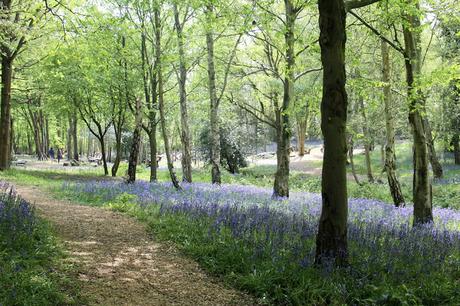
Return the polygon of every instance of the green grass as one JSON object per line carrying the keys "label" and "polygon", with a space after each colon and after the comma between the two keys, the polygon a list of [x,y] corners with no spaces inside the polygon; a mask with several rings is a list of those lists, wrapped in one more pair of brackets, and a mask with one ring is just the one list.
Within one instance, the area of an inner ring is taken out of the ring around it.
{"label": "green grass", "polygon": [[[317,305],[341,305],[349,303],[360,305],[455,305],[451,297],[458,296],[458,290],[460,275],[440,271],[426,275],[421,275],[402,284],[395,280],[377,277],[373,278],[372,273],[379,275],[384,272],[369,268],[369,275],[361,276],[367,281],[360,283],[360,276],[350,276],[349,270],[337,270],[325,277],[318,269],[307,269],[301,273],[287,263],[274,264],[270,258],[262,258],[257,264],[257,270],[248,259],[247,248],[224,233],[217,239],[209,239],[207,221],[193,222],[184,216],[160,215],[155,205],[144,211],[135,204],[135,199],[129,195],[122,195],[114,201],[106,203],[96,195],[72,194],[62,192],[62,182],[67,181],[78,181],[97,178],[104,179],[99,172],[92,171],[71,173],[60,171],[30,171],[13,169],[0,175],[10,180],[27,184],[36,185],[53,191],[56,197],[64,197],[86,205],[102,206],[131,215],[146,223],[155,236],[161,240],[174,242],[184,253],[198,261],[207,271],[222,278],[235,287],[250,292],[259,298],[260,303],[288,300],[293,304],[300,304],[307,300]],[[348,182],[349,197],[378,199],[390,203],[391,199],[386,181],[385,175],[380,173],[380,152],[372,152],[375,176],[385,183],[357,185],[353,180]],[[241,173],[236,175],[223,173],[223,183],[252,185],[271,188],[273,184],[274,166],[260,166],[241,169]],[[460,208],[460,184],[447,184],[433,186],[435,206]],[[410,148],[406,146],[398,146],[401,182],[406,199],[411,200],[411,179]],[[321,179],[304,173],[292,171],[290,179],[291,191],[306,191],[318,193],[321,189]],[[194,182],[210,182],[210,169],[206,168],[193,171]],[[357,156],[356,161],[360,175],[365,175],[364,160],[362,156]],[[447,178],[458,177],[460,173],[459,167],[450,167],[446,174]],[[139,167],[138,178],[149,180],[149,168]],[[167,171],[162,170],[158,172],[159,181],[169,181],[169,175]],[[126,165],[122,164],[119,174],[123,174]],[[279,272],[279,266],[286,266],[285,270]]]}
{"label": "green grass", "polygon": [[[311,267],[300,270],[296,262],[275,261],[269,256],[254,258],[251,246],[246,245],[245,241],[236,239],[231,234],[230,229],[224,229],[217,235],[209,236],[211,221],[205,218],[198,219],[179,214],[161,214],[157,205],[151,205],[144,209],[136,203],[136,196],[124,193],[109,203],[103,201],[95,195],[71,193],[66,194],[81,203],[104,207],[133,216],[147,224],[155,237],[162,241],[173,241],[183,253],[197,261],[208,272],[219,277],[229,284],[236,288],[253,294],[261,304],[274,305],[419,305],[455,305],[455,299],[459,297],[458,286],[459,269],[447,264],[444,269],[426,274],[418,274],[409,267],[394,267],[409,275],[418,275],[401,281],[385,271],[384,267],[367,267],[365,271],[346,268],[328,271]],[[354,256],[368,256],[362,252]],[[351,244],[349,248],[357,248]]]}
{"label": "green grass", "polygon": [[6,214],[6,219],[0,219],[0,305],[6,305],[10,306],[21,305],[80,305],[83,301],[79,295],[78,287],[73,278],[68,276],[72,273],[72,266],[63,262],[65,256],[49,224],[36,216],[32,210],[33,218],[22,219],[19,207],[11,198],[6,207],[15,213]]}

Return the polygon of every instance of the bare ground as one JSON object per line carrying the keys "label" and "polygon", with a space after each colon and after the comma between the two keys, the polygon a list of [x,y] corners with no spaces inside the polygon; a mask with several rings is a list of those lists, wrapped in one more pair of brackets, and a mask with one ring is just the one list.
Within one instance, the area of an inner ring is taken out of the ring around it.
{"label": "bare ground", "polygon": [[67,260],[75,263],[83,297],[88,299],[90,305],[255,305],[254,299],[240,292],[226,287],[216,279],[205,274],[196,263],[182,256],[173,246],[155,241],[148,233],[144,225],[127,216],[104,209],[78,205],[65,201],[57,200],[37,187],[27,187],[17,186],[18,193],[27,200],[34,203],[40,215],[51,222],[69,254]]}

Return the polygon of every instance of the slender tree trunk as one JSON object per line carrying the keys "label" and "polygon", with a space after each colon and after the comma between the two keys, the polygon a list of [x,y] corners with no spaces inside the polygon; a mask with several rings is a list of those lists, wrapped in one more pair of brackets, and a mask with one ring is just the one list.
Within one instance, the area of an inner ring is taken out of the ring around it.
{"label": "slender tree trunk", "polygon": [[39,160],[45,160],[48,153],[48,151],[44,152],[43,149],[40,132],[38,116],[36,112],[32,112],[29,106],[28,106],[27,110],[29,119],[27,120],[29,127],[33,132],[34,141],[35,145],[35,152],[38,159]]}
{"label": "slender tree trunk", "polygon": [[157,152],[156,131],[156,125],[155,125],[153,126],[152,126],[150,131],[148,135],[149,136],[150,156],[150,182],[156,182],[157,180],[157,170],[158,166],[157,161]]}
{"label": "slender tree trunk", "polygon": [[[212,183],[215,184],[221,184],[220,161],[220,149],[219,118],[218,111],[219,103],[216,90],[216,75],[214,61],[214,37],[212,29],[208,29],[206,32],[207,60],[208,70],[208,85],[210,97],[210,117],[211,159],[211,163],[212,171],[211,169]],[[208,20],[212,20],[213,8],[212,3],[206,6],[206,12]]]}
{"label": "slender tree trunk", "polygon": [[72,155],[72,150],[73,146],[72,145],[72,133],[73,135],[72,126],[73,128],[72,118],[70,114],[69,117],[69,127],[67,131],[67,160],[70,160]]}
{"label": "slender tree trunk", "polygon": [[141,103],[139,99],[136,100],[135,124],[135,128],[133,134],[133,141],[129,158],[128,171],[128,176],[127,183],[134,183],[136,179],[136,170],[138,161],[139,151],[140,139],[142,126],[142,122]]}
{"label": "slender tree trunk", "polygon": [[349,143],[348,152],[352,174],[356,183],[361,186],[362,186],[362,183],[360,182],[356,172],[354,161],[354,146],[353,137],[351,134],[349,137]]}
{"label": "slender tree trunk", "polygon": [[116,127],[115,130],[115,139],[116,143],[115,144],[116,156],[113,164],[111,169],[111,173],[112,177],[116,177],[119,167],[121,160],[121,130],[118,130]]}
{"label": "slender tree trunk", "polygon": [[275,174],[274,188],[273,197],[289,197],[289,179],[290,147],[291,129],[289,119],[290,121],[288,110],[292,99],[294,95],[294,78],[295,56],[294,48],[295,42],[294,32],[296,13],[293,4],[291,0],[285,0],[285,12],[286,18],[285,22],[286,26],[285,34],[286,56],[286,69],[284,83],[284,88],[282,108],[279,116],[277,154],[277,170]]}
{"label": "slender tree trunk", "polygon": [[[423,117],[425,113],[425,102],[416,82],[419,78],[421,73],[420,33],[415,32],[411,29],[419,30],[420,26],[419,16],[413,15],[407,16],[410,26],[404,26],[403,30],[406,58],[405,57],[406,76],[409,104],[409,120],[412,130],[413,135],[414,151],[413,163],[414,163],[413,190],[414,214],[414,226],[421,224],[433,222],[432,206],[431,199],[431,184],[429,176],[429,155],[426,134],[426,130]],[[418,1],[416,0],[415,4],[418,6]]]}
{"label": "slender tree trunk", "polygon": [[161,50],[161,45],[160,12],[156,8],[154,18],[155,16],[155,28],[156,50],[157,73],[158,79],[158,102],[160,117],[160,122],[164,143],[165,153],[167,160],[167,164],[170,176],[173,186],[177,189],[181,189],[177,178],[175,173],[172,159],[171,155],[171,151],[169,139],[166,125],[164,107],[164,95],[162,73]]}
{"label": "slender tree trunk", "polygon": [[434,177],[439,179],[443,177],[443,171],[441,163],[440,163],[436,153],[431,127],[429,122],[427,118],[425,116],[424,121],[424,125],[426,130],[426,134],[427,142],[429,153],[429,157]]}
{"label": "slender tree trunk", "polygon": [[319,14],[321,59],[323,66],[323,95],[321,105],[321,128],[324,139],[324,151],[322,175],[322,209],[316,243],[316,255],[315,262],[319,264],[332,260],[338,265],[347,265],[348,252],[347,243],[347,219],[348,213],[346,167],[347,147],[346,143],[347,95],[345,88],[346,76],[345,72],[346,14],[343,0],[319,0]]}
{"label": "slender tree trunk", "polygon": [[367,118],[365,110],[364,101],[362,96],[360,96],[359,99],[360,108],[363,121],[363,126],[364,144],[365,158],[367,173],[368,181],[371,183],[375,182],[374,181],[372,170],[371,158],[370,153],[371,149],[370,132],[369,130]]}
{"label": "slender tree trunk", "polygon": [[43,112],[42,114],[42,118],[44,118],[45,127],[44,131],[45,139],[45,151],[48,151],[50,147],[50,143],[49,128],[49,122],[48,118],[43,115]]}
{"label": "slender tree trunk", "polygon": [[454,162],[456,165],[460,165],[460,133],[455,133],[453,137],[452,138],[453,149],[454,155]]}
{"label": "slender tree trunk", "polygon": [[15,152],[14,151],[14,122],[13,118],[11,118],[10,125],[10,142],[9,155],[10,153],[9,159],[10,161],[13,160],[13,156]]}
{"label": "slender tree trunk", "polygon": [[8,57],[3,55],[2,57],[1,96],[0,124],[0,171],[8,169],[10,166],[10,145],[11,109],[11,96],[12,70],[12,60]]}
{"label": "slender tree trunk", "polygon": [[28,154],[31,155],[33,154],[33,149],[31,137],[30,132],[30,130],[28,130],[27,133],[27,142],[28,150]]}
{"label": "slender tree trunk", "polygon": [[105,140],[104,138],[107,130],[103,131],[100,123],[94,121],[95,125],[97,126],[98,134],[99,135],[95,135],[98,140],[99,140],[101,151],[102,158],[104,171],[104,175],[107,176],[109,173],[107,164],[106,153]]}
{"label": "slender tree trunk", "polygon": [[306,118],[301,118],[303,119],[298,120],[297,125],[297,133],[298,137],[297,138],[298,142],[298,146],[299,156],[304,156],[305,154],[305,138],[307,125],[307,121]]}
{"label": "slender tree trunk", "polygon": [[[278,119],[277,129],[276,134],[277,132],[277,170],[275,174],[275,179],[273,197],[275,198],[284,197],[288,197],[289,195],[289,144],[283,134],[283,129],[279,120]],[[278,117],[282,116],[280,113]]]}
{"label": "slender tree trunk", "polygon": [[73,159],[77,161],[79,161],[78,141],[77,136],[78,130],[77,121],[78,119],[76,113],[74,113],[72,117],[72,134],[73,152]]}
{"label": "slender tree trunk", "polygon": [[192,172],[191,149],[191,141],[189,123],[187,105],[186,85],[187,75],[187,70],[185,60],[183,32],[183,24],[180,22],[178,9],[175,3],[173,7],[174,9],[175,25],[178,42],[179,64],[179,88],[181,120],[181,130],[182,158],[181,163],[182,161],[183,181],[191,183],[192,181]]}
{"label": "slender tree trunk", "polygon": [[388,182],[394,205],[397,207],[405,205],[404,197],[402,193],[400,184],[396,174],[395,138],[393,110],[393,102],[391,94],[391,77],[390,64],[389,51],[387,43],[382,38],[381,42],[382,64],[382,80],[384,84],[383,91],[385,120],[386,124],[386,134],[385,157],[385,164],[384,168],[387,175]]}

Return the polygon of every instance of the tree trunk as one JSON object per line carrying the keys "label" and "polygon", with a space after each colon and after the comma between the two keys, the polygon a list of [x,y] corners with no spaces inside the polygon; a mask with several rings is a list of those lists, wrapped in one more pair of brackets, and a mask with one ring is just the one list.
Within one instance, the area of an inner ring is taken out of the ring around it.
{"label": "tree trunk", "polygon": [[152,126],[150,131],[148,135],[149,136],[150,156],[150,182],[156,182],[157,180],[157,170],[158,166],[157,159],[157,153],[156,132],[156,125],[155,125],[153,126]]}
{"label": "tree trunk", "polygon": [[1,93],[1,100],[0,123],[0,171],[8,169],[10,166],[10,145],[11,109],[11,96],[12,70],[12,60],[6,56],[2,56],[2,60]]}
{"label": "tree trunk", "polygon": [[139,99],[136,100],[135,124],[135,128],[133,134],[133,142],[131,148],[129,159],[128,170],[128,176],[127,183],[134,183],[136,179],[136,171],[138,160],[139,152],[140,138],[142,126],[142,122],[141,103]]}
{"label": "tree trunk", "polygon": [[187,105],[186,85],[187,73],[185,59],[183,33],[183,24],[180,22],[178,9],[176,4],[173,5],[174,10],[175,24],[178,42],[179,64],[179,88],[181,120],[181,130],[182,160],[183,181],[191,183],[192,181],[192,172],[191,149],[191,141],[189,123]]}
{"label": "tree trunk", "polygon": [[104,174],[106,177],[109,173],[107,164],[106,155],[105,142],[103,137],[101,138],[99,138],[99,140],[101,148],[102,161],[103,161]]}
{"label": "tree trunk", "polygon": [[33,154],[33,149],[31,137],[30,132],[30,130],[28,130],[27,133],[27,142],[28,150],[28,154],[31,155]]}
{"label": "tree trunk", "polygon": [[10,153],[9,159],[10,161],[13,160],[13,156],[15,152],[14,151],[14,127],[13,118],[11,118],[10,125],[10,142],[9,155]]}
{"label": "tree trunk", "polygon": [[73,159],[77,161],[79,161],[79,160],[78,141],[77,136],[78,131],[77,122],[78,119],[76,114],[74,113],[72,117],[72,134],[73,152]]}
{"label": "tree trunk", "polygon": [[277,170],[275,174],[274,188],[273,197],[289,197],[289,178],[290,148],[291,128],[290,126],[288,110],[292,99],[294,95],[294,79],[295,57],[294,47],[295,43],[294,30],[295,25],[296,13],[291,0],[285,0],[285,12],[286,18],[285,22],[286,26],[284,38],[285,38],[286,52],[286,69],[284,83],[283,101],[281,110],[277,115],[277,134],[278,139],[277,150]]}
{"label": "tree trunk", "polygon": [[[208,29],[206,32],[207,60],[208,70],[208,85],[210,97],[210,119],[211,157],[211,168],[212,184],[221,184],[220,161],[220,149],[219,120],[218,111],[219,103],[216,90],[216,75],[214,61],[214,39],[212,29]],[[206,12],[208,20],[212,20],[213,8],[212,3],[206,6]]]}
{"label": "tree trunk", "polygon": [[347,152],[346,141],[347,101],[347,94],[345,88],[346,77],[345,70],[346,14],[343,0],[319,0],[319,14],[321,59],[323,66],[323,95],[321,105],[321,128],[324,139],[324,151],[322,175],[322,209],[316,243],[316,251],[315,262],[319,264],[329,261],[334,261],[336,265],[347,265],[348,252],[347,245],[347,219],[348,213],[346,167],[346,156]]}
{"label": "tree trunk", "polygon": [[370,135],[367,118],[365,110],[364,101],[363,97],[361,96],[360,95],[359,100],[360,106],[362,118],[363,118],[363,128],[364,144],[365,158],[367,173],[368,181],[371,183],[375,182],[374,181],[372,172],[371,155],[370,157],[371,146]]}
{"label": "tree trunk", "polygon": [[425,116],[424,121],[424,126],[425,124],[427,142],[429,153],[429,157],[434,177],[438,179],[443,177],[443,171],[441,163],[440,163],[436,153],[431,127],[429,122],[427,118]]}
{"label": "tree trunk", "polygon": [[352,174],[356,183],[360,186],[362,186],[362,183],[360,182],[356,172],[354,161],[354,144],[352,135],[350,135],[349,138],[349,145],[348,152]]}
{"label": "tree trunk", "polygon": [[456,165],[460,165],[460,134],[456,132],[452,138],[453,149],[454,155],[454,162]]}
{"label": "tree trunk", "polygon": [[73,149],[72,142],[72,135],[73,133],[72,128],[73,126],[72,119],[71,115],[69,115],[69,127],[67,131],[67,160],[70,160],[72,155],[72,147]]}
{"label": "tree trunk", "polygon": [[[107,176],[109,173],[107,163],[106,154],[106,150],[104,137],[106,133],[107,129],[107,127],[104,132],[101,125],[99,122],[93,121],[97,128],[98,135],[97,133],[97,135],[93,133],[93,134],[99,141],[100,145],[104,171],[104,175]],[[89,123],[85,121],[88,125]]]}
{"label": "tree trunk", "polygon": [[111,169],[111,173],[112,177],[116,177],[121,160],[121,131],[116,131],[115,134],[116,143],[115,144],[116,156],[113,164]]}
{"label": "tree trunk", "polygon": [[[116,177],[119,167],[121,160],[121,153],[122,155],[121,147],[122,127],[125,121],[125,111],[122,107],[123,102],[120,101],[119,106],[118,112],[116,118],[118,119],[114,123],[115,140],[115,144],[116,156],[113,164],[111,169],[111,173],[112,177]],[[126,103],[130,102],[126,101]]]}
{"label": "tree trunk", "polygon": [[384,84],[383,90],[384,108],[386,127],[385,163],[384,169],[387,175],[388,182],[394,205],[397,207],[405,205],[404,197],[402,193],[400,184],[396,174],[395,138],[393,108],[393,102],[391,94],[391,79],[390,64],[389,51],[387,43],[382,38],[381,42],[382,64],[382,80]]}
{"label": "tree trunk", "polygon": [[306,118],[301,118],[303,119],[298,120],[297,125],[297,132],[298,152],[299,150],[298,155],[302,157],[303,156],[305,155],[305,138],[307,126],[307,122]]}
{"label": "tree trunk", "polygon": [[181,189],[175,173],[172,159],[171,155],[171,151],[169,139],[166,125],[164,107],[164,95],[162,73],[161,51],[161,47],[160,12],[156,8],[154,18],[155,16],[155,28],[156,50],[157,73],[158,79],[158,102],[160,117],[160,122],[164,143],[165,153],[167,160],[167,165],[173,186],[177,189]]}
{"label": "tree trunk", "polygon": [[[289,197],[289,160],[290,156],[289,151],[289,142],[285,141],[287,140],[283,132],[283,129],[279,120],[278,119],[277,130],[277,165],[277,170],[275,174],[275,178],[273,196],[274,198],[285,197]],[[283,116],[280,113],[278,116],[279,117]]]}
{"label": "tree trunk", "polygon": [[[431,184],[429,176],[429,155],[426,136],[426,131],[423,117],[425,113],[425,102],[421,92],[417,88],[416,80],[420,78],[421,69],[420,33],[412,31],[420,29],[420,21],[418,16],[414,15],[407,16],[411,27],[405,26],[403,30],[406,57],[405,60],[407,88],[409,103],[409,120],[412,130],[414,147],[413,162],[414,166],[413,185],[414,219],[414,226],[421,224],[433,222],[432,206],[431,199]],[[417,6],[419,2],[415,2]]]}

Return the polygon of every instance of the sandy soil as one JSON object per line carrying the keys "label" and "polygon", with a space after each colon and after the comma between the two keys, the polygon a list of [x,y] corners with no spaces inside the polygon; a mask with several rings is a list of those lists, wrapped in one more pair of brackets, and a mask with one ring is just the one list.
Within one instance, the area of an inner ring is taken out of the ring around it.
{"label": "sandy soil", "polygon": [[99,208],[76,205],[69,202],[57,200],[36,187],[27,187],[17,186],[18,193],[24,198],[35,204],[40,215],[51,222],[69,253],[68,260],[75,264],[78,276],[81,281],[82,294],[93,305],[254,305],[255,301],[250,297],[242,293],[226,287],[216,279],[205,274],[196,263],[184,257],[171,245],[157,242],[148,233],[145,227],[135,220],[122,214]]}

